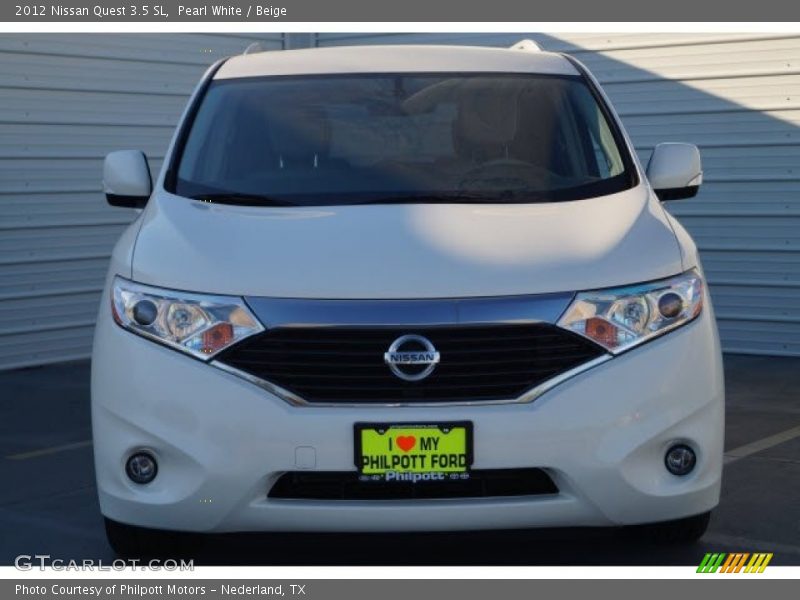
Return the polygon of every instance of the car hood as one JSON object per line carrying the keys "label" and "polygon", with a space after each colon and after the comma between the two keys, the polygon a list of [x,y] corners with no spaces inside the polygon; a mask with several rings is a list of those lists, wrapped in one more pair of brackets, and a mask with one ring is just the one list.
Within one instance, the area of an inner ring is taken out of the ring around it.
{"label": "car hood", "polygon": [[134,251],[132,275],[136,281],[170,288],[211,293],[292,298],[369,299],[447,298],[547,293],[611,287],[670,276],[682,271],[680,251],[674,234],[660,205],[642,185],[623,193],[579,201],[533,204],[404,204],[290,208],[229,206],[195,201],[162,192],[155,194],[145,211]]}

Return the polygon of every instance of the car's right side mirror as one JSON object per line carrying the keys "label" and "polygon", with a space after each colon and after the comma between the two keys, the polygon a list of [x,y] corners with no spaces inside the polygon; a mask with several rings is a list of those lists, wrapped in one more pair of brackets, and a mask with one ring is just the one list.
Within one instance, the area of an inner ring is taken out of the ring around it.
{"label": "car's right side mirror", "polygon": [[144,208],[152,192],[152,182],[151,175],[145,154],[137,150],[123,150],[113,152],[107,155],[105,159],[103,173],[103,187],[108,203],[114,206],[134,208]]}
{"label": "car's right side mirror", "polygon": [[661,143],[655,147],[647,167],[647,176],[654,191],[661,201],[674,200],[695,197],[702,182],[702,167],[700,153],[696,145],[683,143]]}

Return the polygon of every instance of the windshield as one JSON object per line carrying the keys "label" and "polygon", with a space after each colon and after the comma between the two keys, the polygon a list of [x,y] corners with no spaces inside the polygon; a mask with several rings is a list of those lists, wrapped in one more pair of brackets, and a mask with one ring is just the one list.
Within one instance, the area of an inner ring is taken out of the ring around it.
{"label": "windshield", "polygon": [[580,199],[623,191],[634,183],[629,162],[598,100],[583,80],[574,76],[481,74],[348,75],[233,79],[212,82],[195,116],[179,162],[174,190],[178,195],[218,202],[308,206],[392,202],[545,202]]}

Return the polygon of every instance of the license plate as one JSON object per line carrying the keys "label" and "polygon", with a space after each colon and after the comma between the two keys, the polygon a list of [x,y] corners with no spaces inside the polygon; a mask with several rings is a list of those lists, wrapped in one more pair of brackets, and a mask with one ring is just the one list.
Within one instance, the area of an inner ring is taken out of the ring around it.
{"label": "license plate", "polygon": [[472,461],[472,422],[449,422],[432,424],[405,423],[401,424],[355,423],[355,464],[363,478],[385,481],[422,481],[458,478],[460,474],[467,474]]}

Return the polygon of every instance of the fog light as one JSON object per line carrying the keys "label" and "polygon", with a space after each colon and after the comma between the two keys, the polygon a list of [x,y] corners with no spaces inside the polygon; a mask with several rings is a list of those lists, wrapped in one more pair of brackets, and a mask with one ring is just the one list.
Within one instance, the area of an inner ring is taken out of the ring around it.
{"label": "fog light", "polygon": [[132,482],[139,484],[146,484],[152,481],[156,476],[158,469],[157,463],[154,457],[150,454],[146,452],[140,452],[131,456],[126,462],[125,469],[127,475]]}
{"label": "fog light", "polygon": [[696,453],[687,445],[680,444],[671,447],[667,452],[665,456],[665,465],[668,471],[674,475],[679,476],[684,476],[688,474],[694,469],[696,462]]}

